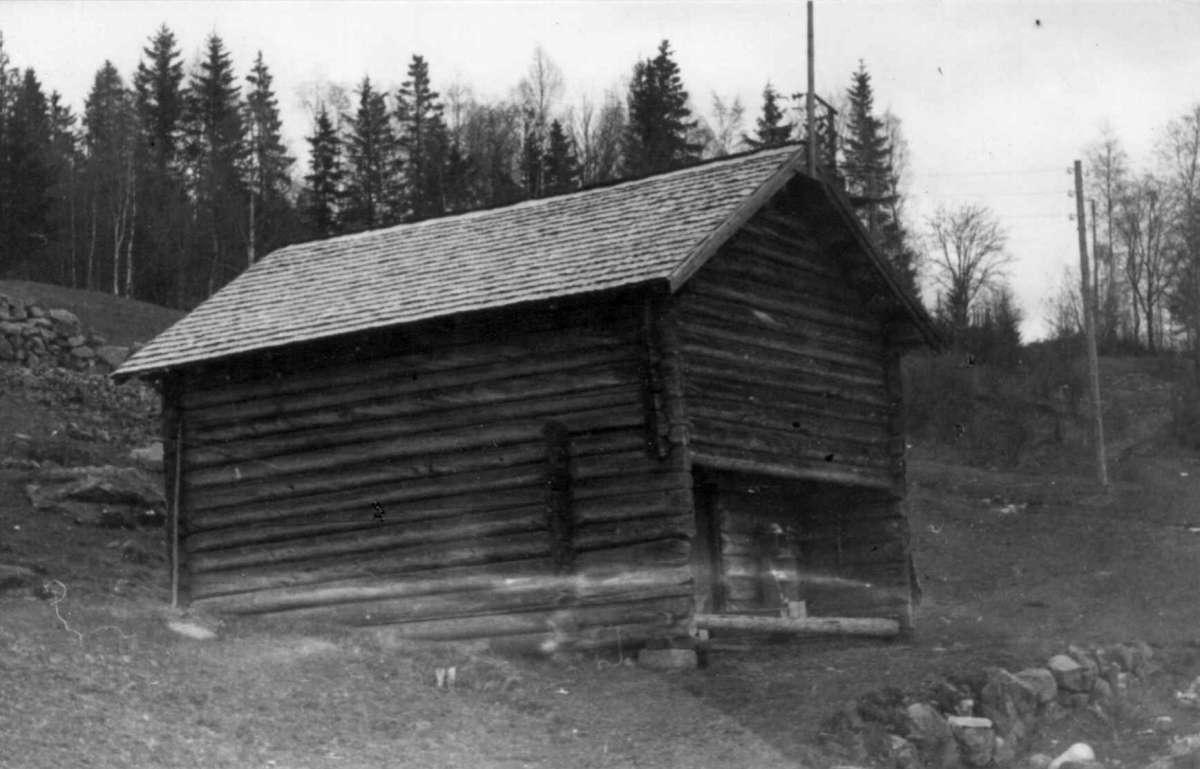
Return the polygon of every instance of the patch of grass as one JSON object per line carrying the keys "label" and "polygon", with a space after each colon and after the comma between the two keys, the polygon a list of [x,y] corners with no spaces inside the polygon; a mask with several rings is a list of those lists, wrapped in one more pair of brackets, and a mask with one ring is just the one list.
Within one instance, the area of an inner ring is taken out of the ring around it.
{"label": "patch of grass", "polygon": [[1171,427],[1173,436],[1180,446],[1192,450],[1200,450],[1200,386],[1194,380],[1190,379],[1176,385],[1172,394],[1172,414]]}

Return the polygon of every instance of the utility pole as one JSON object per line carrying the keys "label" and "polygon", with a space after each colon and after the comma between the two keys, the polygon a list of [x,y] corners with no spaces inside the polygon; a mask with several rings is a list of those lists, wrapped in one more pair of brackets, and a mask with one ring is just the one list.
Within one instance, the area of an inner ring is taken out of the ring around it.
{"label": "utility pole", "polygon": [[1089,199],[1091,219],[1092,241],[1092,289],[1093,303],[1092,307],[1093,315],[1093,325],[1097,330],[1099,336],[1100,310],[1100,278],[1101,274],[1100,265],[1100,258],[1098,250],[1096,203],[1094,199]]}
{"label": "utility pole", "polygon": [[810,177],[816,177],[817,157],[815,122],[815,60],[814,41],[813,0],[808,0],[807,5],[807,84],[806,107],[807,155],[807,172]]}
{"label": "utility pole", "polygon": [[1094,302],[1095,293],[1092,289],[1088,255],[1083,193],[1081,162],[1077,159],[1074,163],[1074,172],[1077,226],[1080,257],[1081,281],[1081,298],[1083,310],[1089,372],[1094,418],[1093,433],[1096,457],[1097,479],[1101,486],[1108,487],[1108,482],[1103,427],[1094,318],[1095,311]]}

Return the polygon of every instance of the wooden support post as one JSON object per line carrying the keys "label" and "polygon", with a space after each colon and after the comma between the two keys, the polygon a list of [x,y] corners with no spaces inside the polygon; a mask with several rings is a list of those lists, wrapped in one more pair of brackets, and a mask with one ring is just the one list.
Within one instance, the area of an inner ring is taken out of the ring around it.
{"label": "wooden support post", "polygon": [[168,517],[166,529],[166,544],[170,583],[171,604],[173,608],[179,605],[181,568],[180,525],[182,491],[183,453],[183,415],[179,403],[179,388],[177,378],[169,375],[162,385],[164,464],[168,489]]}
{"label": "wooden support post", "polygon": [[702,529],[706,524],[708,511],[698,510],[693,473],[693,456],[690,444],[691,428],[687,412],[684,387],[683,358],[678,331],[678,319],[671,307],[669,296],[663,293],[650,294],[645,306],[648,337],[658,361],[661,411],[658,429],[661,436],[661,457],[668,465],[671,472],[679,474],[683,480],[681,508],[690,512],[696,520],[696,533],[688,543],[693,592],[692,612],[712,602],[712,549],[707,530]]}
{"label": "wooden support post", "polygon": [[887,422],[890,468],[894,487],[891,492],[898,498],[903,498],[906,493],[907,418],[903,387],[902,359],[898,351],[893,350],[886,353],[885,372],[885,387],[887,395]]}
{"label": "wooden support post", "polygon": [[676,318],[673,312],[665,310],[665,297],[656,297],[656,306],[653,319],[658,348],[661,352],[664,410],[667,422],[666,430],[672,456],[676,456],[679,461],[677,468],[684,472],[691,472],[690,440],[691,430],[685,405],[683,365]]}
{"label": "wooden support post", "polygon": [[570,452],[570,434],[562,423],[551,421],[546,423],[543,432],[545,438],[547,470],[546,487],[546,520],[551,539],[551,553],[556,573],[569,573],[573,570],[575,551],[574,545],[575,531],[571,500]]}
{"label": "wooden support post", "polygon": [[668,418],[665,413],[665,401],[663,377],[664,359],[662,346],[657,329],[657,314],[661,309],[661,301],[651,293],[642,300],[639,330],[642,344],[645,349],[642,391],[647,421],[647,443],[652,454],[661,460],[666,459],[670,451]]}
{"label": "wooden support post", "polygon": [[1078,159],[1074,163],[1075,190],[1078,237],[1080,256],[1081,282],[1081,298],[1084,314],[1084,320],[1093,412],[1093,434],[1097,479],[1101,486],[1108,487],[1108,482],[1098,368],[1098,356],[1096,344],[1093,298],[1087,249],[1081,163]]}

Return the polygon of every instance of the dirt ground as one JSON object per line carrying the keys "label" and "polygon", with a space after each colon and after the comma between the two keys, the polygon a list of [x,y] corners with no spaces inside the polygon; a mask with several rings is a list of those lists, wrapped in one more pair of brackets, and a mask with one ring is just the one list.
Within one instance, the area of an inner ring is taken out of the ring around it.
{"label": "dirt ground", "polygon": [[[105,529],[76,525],[63,515],[33,513],[23,493],[31,471],[21,464],[0,469],[0,561],[37,568],[49,589],[42,595],[0,594],[0,766],[5,767],[744,767],[830,767],[850,762],[830,734],[831,717],[861,694],[890,687],[914,693],[938,677],[977,675],[988,664],[1017,669],[1040,663],[1069,644],[1144,639],[1154,646],[1163,669],[1116,714],[1077,713],[1039,734],[1033,747],[1053,755],[1074,740],[1089,741],[1106,766],[1144,767],[1174,734],[1200,733],[1200,719],[1172,696],[1200,672],[1200,457],[1176,448],[1164,437],[1170,389],[1137,361],[1106,361],[1106,380],[1133,417],[1114,442],[1113,489],[1103,493],[1065,461],[1022,473],[967,468],[916,445],[910,470],[910,508],[915,558],[923,592],[914,637],[896,642],[718,644],[707,669],[666,674],[621,664],[616,652],[537,658],[501,653],[484,645],[397,644],[348,632],[315,635],[250,625],[224,626],[216,641],[196,641],[171,633],[161,531]],[[9,457],[118,462],[155,427],[146,401],[86,388],[50,395],[9,373],[0,402],[0,452]],[[459,672],[456,689],[437,689],[434,669],[450,665]],[[1170,728],[1150,729],[1155,716],[1171,716]],[[120,416],[96,416],[120,403]]]}

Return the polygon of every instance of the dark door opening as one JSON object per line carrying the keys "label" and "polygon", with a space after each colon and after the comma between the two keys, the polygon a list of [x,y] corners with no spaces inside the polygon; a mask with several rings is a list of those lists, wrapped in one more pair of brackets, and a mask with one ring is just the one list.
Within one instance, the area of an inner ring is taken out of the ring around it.
{"label": "dark door opening", "polygon": [[693,467],[696,528],[692,559],[697,612],[796,616],[801,607],[810,616],[907,618],[912,608],[907,551],[907,528],[899,501],[884,490]]}
{"label": "dark door opening", "polygon": [[697,522],[693,561],[698,611],[709,612],[782,614],[787,612],[790,603],[800,599],[800,585],[802,500],[770,479],[697,470],[694,492]]}

